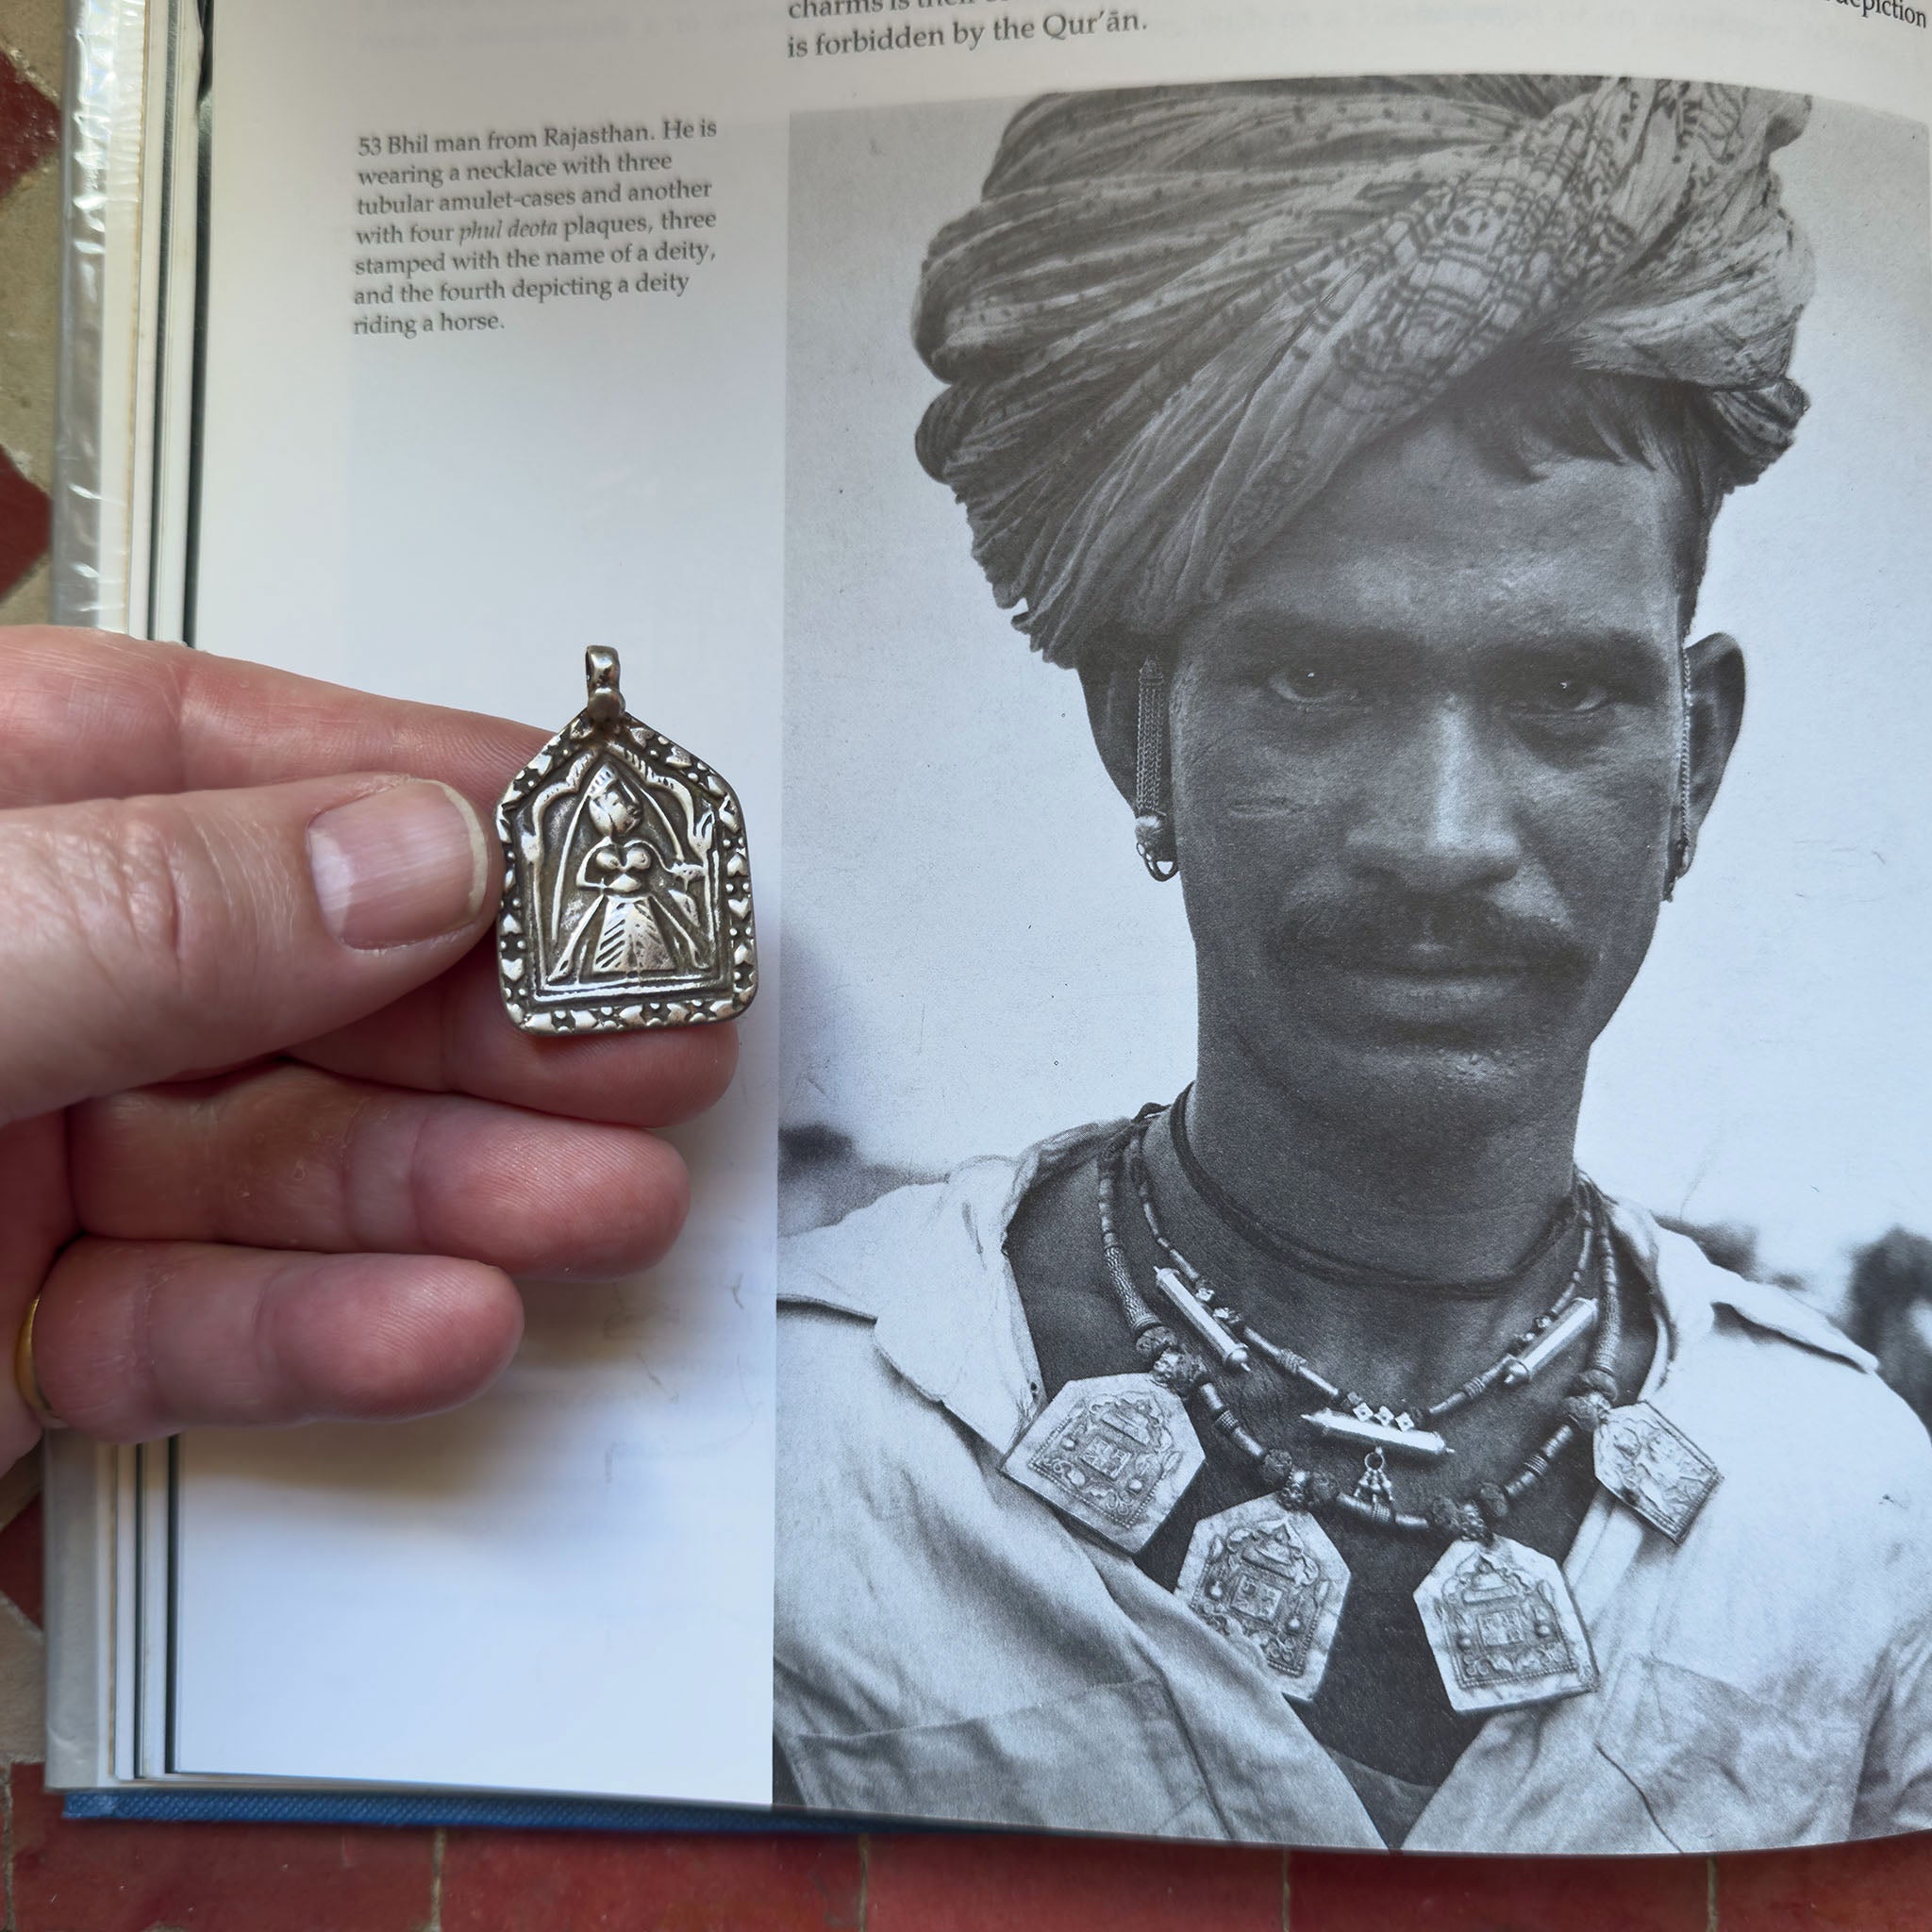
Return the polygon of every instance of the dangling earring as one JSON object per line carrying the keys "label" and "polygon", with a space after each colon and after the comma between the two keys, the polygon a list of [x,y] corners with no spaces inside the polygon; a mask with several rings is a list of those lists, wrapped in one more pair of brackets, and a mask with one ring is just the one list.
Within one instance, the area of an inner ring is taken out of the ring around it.
{"label": "dangling earring", "polygon": [[1674,898],[1675,885],[1690,870],[1692,854],[1690,830],[1691,809],[1690,771],[1691,718],[1690,681],[1687,655],[1679,648],[1679,712],[1678,751],[1666,878],[1662,897],[1667,903]]}
{"label": "dangling earring", "polygon": [[1134,810],[1137,846],[1149,873],[1158,882],[1173,879],[1178,869],[1171,806],[1165,668],[1155,656],[1144,658],[1139,675]]}

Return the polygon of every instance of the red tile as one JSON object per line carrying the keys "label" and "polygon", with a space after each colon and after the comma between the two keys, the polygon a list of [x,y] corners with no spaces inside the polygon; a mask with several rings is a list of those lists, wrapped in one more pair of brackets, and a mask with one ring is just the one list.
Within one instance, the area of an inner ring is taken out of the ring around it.
{"label": "red tile", "polygon": [[976,1835],[877,1836],[869,1840],[866,1932],[998,1932],[1023,1926],[1031,1932],[1281,1932],[1283,1856],[1273,1851],[1136,1841]]}
{"label": "red tile", "polygon": [[860,1923],[860,1853],[857,1837],[796,1833],[664,1834],[451,1831],[446,1843],[442,1872],[441,1932],[858,1932]]}
{"label": "red tile", "polygon": [[1494,1858],[1298,1853],[1291,1857],[1289,1924],[1293,1932],[1359,1932],[1363,1926],[1427,1927],[1429,1932],[1707,1932],[1708,1922],[1707,1865],[1702,1858]]}
{"label": "red tile", "polygon": [[1932,1835],[1920,1834],[1834,1847],[1773,1854],[1730,1856],[1718,1859],[1718,1922],[1722,1932],[1923,1932],[1932,1919]]}
{"label": "red tile", "polygon": [[11,1774],[14,1858],[12,1890],[18,1932],[419,1932],[429,1919],[432,1900],[432,1833],[308,1826],[63,1821],[58,1796],[43,1792],[39,1767],[15,1766]]}
{"label": "red tile", "polygon": [[35,1496],[0,1532],[0,1591],[38,1625],[43,1623],[43,1536],[41,1499]]}
{"label": "red tile", "polygon": [[57,148],[59,137],[59,116],[54,102],[35,84],[23,75],[5,53],[0,51],[0,195],[8,192],[18,178]]}
{"label": "red tile", "polygon": [[[4,449],[0,449],[0,598],[8,594],[40,559],[48,547],[51,516],[50,502],[45,492],[21,474]],[[4,122],[0,122],[0,167],[4,167],[6,138]],[[4,54],[0,54],[0,72],[10,71]]]}

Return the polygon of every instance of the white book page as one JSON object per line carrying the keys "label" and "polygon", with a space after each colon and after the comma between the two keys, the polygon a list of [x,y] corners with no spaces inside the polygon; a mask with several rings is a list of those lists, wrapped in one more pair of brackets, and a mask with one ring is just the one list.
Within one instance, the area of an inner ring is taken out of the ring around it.
{"label": "white book page", "polygon": [[[731,225],[701,295],[512,302],[498,332],[409,339],[353,335],[356,256],[446,249],[363,249],[354,236],[401,225],[355,204],[411,197],[358,179],[358,139],[429,130],[458,136],[590,118],[650,124],[719,86],[670,85],[645,42],[585,7],[525,9],[250,5],[223,19],[217,134],[206,525],[198,642],[392,693],[561,724],[581,705],[584,645],[618,646],[631,708],[724,769],[744,802],[765,930],[778,922],[777,664],[779,548],[782,258],[783,126],[770,122],[704,142],[638,144],[708,187]],[[530,1291],[528,1342],[500,1389],[472,1410],[410,1428],[192,1437],[182,1447],[175,1769],[763,1800],[769,1781],[774,944],[767,943],[764,997],[743,1024],[741,1072],[726,1102],[680,1139],[694,1175],[692,1216],[673,1258],[643,1284]]]}
{"label": "white book page", "polygon": [[[192,1436],[181,1447],[172,1769],[188,1773],[435,1783],[760,1803],[770,1796],[774,1243],[778,1062],[789,134],[794,111],[1262,73],[1491,69],[1706,75],[1791,88],[1923,117],[1927,36],[1831,0],[1629,6],[1244,5],[1148,0],[1131,27],[1077,35],[1032,0],[979,0],[817,20],[806,5],[502,0],[223,0],[216,58],[212,274],[197,641],[350,684],[559,724],[579,706],[582,646],[618,646],[631,708],[723,770],[743,798],[756,874],[764,982],[729,1099],[680,1140],[694,1172],[694,1208],[683,1243],[645,1283],[532,1291],[528,1343],[500,1390],[464,1413],[405,1428]],[[652,228],[522,238],[531,253],[601,248],[600,262],[511,261],[512,238],[466,225],[645,215]],[[861,986],[885,968],[818,926],[811,953]],[[425,206],[451,190],[508,199],[451,215]],[[938,40],[873,47],[841,38],[904,27]],[[590,152],[633,158],[595,175],[559,172]],[[934,1011],[932,1024],[970,1037],[971,1013]],[[893,773],[855,770],[851,785],[891,791]],[[858,652],[848,702],[869,702]],[[416,262],[358,276],[357,260]],[[863,869],[862,845],[826,862]]]}

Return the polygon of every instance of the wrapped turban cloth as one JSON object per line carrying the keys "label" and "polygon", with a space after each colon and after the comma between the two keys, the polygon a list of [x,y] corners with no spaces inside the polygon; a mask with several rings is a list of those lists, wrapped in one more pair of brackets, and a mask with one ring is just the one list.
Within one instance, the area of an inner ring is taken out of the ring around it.
{"label": "wrapped turban cloth", "polygon": [[1121,632],[1158,638],[1208,599],[1365,445],[1424,411],[1501,350],[1542,351],[1585,370],[1673,380],[1701,387],[1753,475],[1787,447],[1806,399],[1785,374],[1810,275],[1808,251],[1784,210],[1771,156],[1803,128],[1804,97],[1728,86],[1647,81],[1495,76],[1224,84],[1045,97],[1009,125],[977,206],[939,233],[925,259],[914,327],[919,353],[945,384],[918,432],[920,460],[963,500],[994,593],[1049,659],[1071,664]]}

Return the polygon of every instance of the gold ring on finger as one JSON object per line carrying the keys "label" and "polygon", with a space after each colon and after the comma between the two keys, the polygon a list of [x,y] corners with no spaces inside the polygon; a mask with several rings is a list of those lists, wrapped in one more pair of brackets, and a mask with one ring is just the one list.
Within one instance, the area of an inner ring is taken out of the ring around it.
{"label": "gold ring on finger", "polygon": [[41,1382],[34,1351],[34,1333],[41,1297],[37,1293],[29,1306],[17,1336],[14,1353],[15,1380],[22,1399],[43,1430],[58,1429],[66,1426],[48,1403]]}

